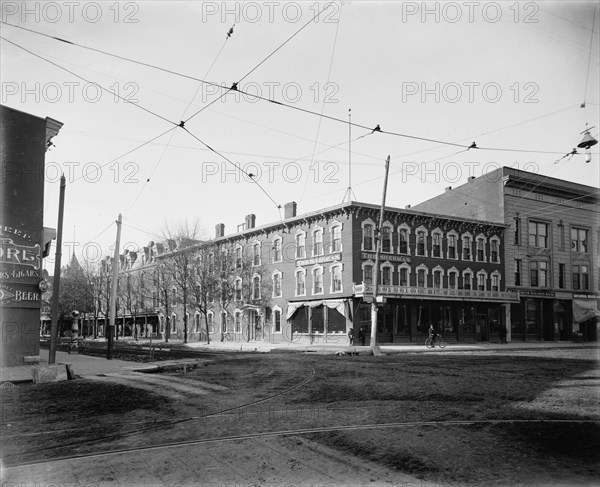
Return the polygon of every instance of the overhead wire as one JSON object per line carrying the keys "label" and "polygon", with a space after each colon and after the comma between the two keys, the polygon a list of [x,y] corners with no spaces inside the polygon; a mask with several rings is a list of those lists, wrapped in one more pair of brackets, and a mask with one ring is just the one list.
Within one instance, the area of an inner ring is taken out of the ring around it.
{"label": "overhead wire", "polygon": [[[172,140],[176,132],[173,131],[162,152],[150,175],[143,184],[127,212],[131,212],[148,183],[150,182],[157,170],[165,155],[167,150],[170,146]],[[206,78],[212,69],[217,60],[221,54],[231,34],[229,34],[212,62],[203,78]],[[187,111],[194,101],[202,84],[199,84],[192,98],[187,105],[180,118],[183,119]]]}
{"label": "overhead wire", "polygon": [[273,203],[278,209],[282,206],[274,200],[271,196],[258,181],[253,173],[250,173],[244,169],[236,163],[232,161],[221,153],[207,144],[194,134],[185,127],[182,127],[184,131],[211,151],[232,165],[236,168],[242,173],[249,177],[252,182],[254,182]]}
{"label": "overhead wire", "polygon": [[[105,89],[101,85],[94,83],[95,84],[105,91],[114,94],[125,101],[138,107],[149,113],[166,121],[174,125],[174,127],[147,142],[124,154],[118,157],[120,158],[134,151],[160,137],[170,131],[178,127],[182,128],[208,148],[241,171],[240,167],[222,154],[210,147],[184,127],[184,121],[177,124],[147,109],[136,103],[130,101]],[[49,63],[91,84],[92,82],[81,76],[19,45],[1,36],[0,38]],[[260,183],[254,179],[251,178],[258,186],[279,209],[280,207],[268,193]],[[61,39],[50,36],[48,36],[64,42],[71,43],[62,39]],[[116,158],[101,166],[102,167],[115,161]],[[246,175],[250,174],[242,170]]]}
{"label": "overhead wire", "polygon": [[[100,169],[110,164],[115,162],[124,157],[156,140],[170,132],[176,129],[179,126],[175,126],[150,139],[143,143],[128,151],[105,163],[100,165],[98,169]],[[84,178],[89,175],[86,174],[74,179],[72,182],[74,182]]]}
{"label": "overhead wire", "polygon": [[[284,107],[344,124],[350,124],[355,127],[367,130],[372,131],[374,127],[369,127],[365,125],[322,114],[317,112],[251,93],[243,91],[237,86],[233,89],[192,76],[183,74],[175,71],[159,67],[155,65],[138,61],[101,50],[70,41],[61,38],[11,24],[2,21],[1,23],[17,28],[21,28],[27,31],[48,37],[56,40],[128,61],[148,67],[160,70],[174,75],[201,82],[218,88],[225,91],[222,96],[205,106],[183,122],[186,122],[232,91],[254,98]],[[445,145],[468,148],[468,145],[455,143],[437,139],[424,137],[381,129],[376,131],[381,133],[415,140],[426,141],[438,144]],[[558,152],[505,148],[483,147],[477,147],[478,150],[501,151],[532,153],[563,154],[563,152]],[[261,64],[292,38],[294,34],[272,53],[259,64]],[[308,23],[303,26],[300,30],[313,20],[312,18]],[[254,71],[257,68],[253,68],[248,74]],[[239,80],[245,79],[246,75]],[[323,9],[318,13],[322,13]]]}
{"label": "overhead wire", "polygon": [[[341,22],[341,12],[340,16],[337,21],[330,60],[326,84],[323,86],[328,86],[330,81],[331,74],[335,52],[336,48],[340,22]],[[313,146],[313,153],[311,157],[311,168],[314,161],[314,157],[319,138],[322,120],[322,117],[319,117],[316,135]],[[302,198],[305,193],[309,178],[309,174],[307,171],[307,177],[305,181],[301,196]],[[323,114],[325,107],[326,98],[327,97],[323,96],[323,100],[321,106],[321,115]]]}
{"label": "overhead wire", "polygon": [[1,39],[30,54],[82,80],[96,86],[100,89],[120,99],[125,102],[138,108],[160,119],[176,126],[177,124],[149,109],[124,97],[123,97],[116,92],[111,91],[105,88],[97,82],[93,82],[62,66],[18,44],[12,41],[11,41],[0,35],[0,39]]}
{"label": "overhead wire", "polygon": [[224,88],[227,90],[217,98],[210,102],[184,121],[187,122],[212,105],[220,100],[230,92],[233,91],[238,91],[237,85],[246,78],[263,64],[286,44],[290,41],[312,22],[319,17],[322,12],[329,7],[329,3],[328,3],[320,10],[307,22],[299,29],[262,60],[236,82],[232,83],[231,87],[227,88],[220,86],[220,88]]}

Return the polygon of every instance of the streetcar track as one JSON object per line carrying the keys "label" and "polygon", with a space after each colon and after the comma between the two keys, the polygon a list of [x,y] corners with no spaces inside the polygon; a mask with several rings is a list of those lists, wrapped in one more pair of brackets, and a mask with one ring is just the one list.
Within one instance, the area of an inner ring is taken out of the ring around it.
{"label": "streetcar track", "polygon": [[[155,424],[142,428],[96,437],[92,440],[79,441],[75,441],[68,443],[63,443],[52,446],[45,446],[42,448],[19,453],[18,456],[27,455],[66,447],[85,446],[92,446],[106,440],[125,438],[140,433],[172,426],[179,424],[203,419],[225,414],[234,411],[239,410],[269,401],[279,396],[281,396],[303,386],[311,381],[316,374],[315,368],[310,366],[311,370],[310,375],[298,383],[293,386],[260,399],[228,408],[198,416],[193,416],[186,418]],[[20,464],[11,464],[9,459],[17,455],[9,455],[4,459],[10,467],[22,465],[26,465],[26,463]],[[276,373],[273,366],[267,375]]]}
{"label": "streetcar track", "polygon": [[355,431],[369,429],[378,429],[429,426],[460,426],[496,424],[600,424],[599,420],[566,419],[556,420],[530,419],[493,419],[491,420],[468,420],[404,422],[345,425],[298,429],[292,430],[284,430],[211,438],[187,440],[162,444],[127,448],[111,451],[66,456],[2,466],[4,470],[9,470],[29,466],[60,462],[72,460],[104,457],[136,452],[150,451],[196,445],[261,438],[300,435],[344,431]]}

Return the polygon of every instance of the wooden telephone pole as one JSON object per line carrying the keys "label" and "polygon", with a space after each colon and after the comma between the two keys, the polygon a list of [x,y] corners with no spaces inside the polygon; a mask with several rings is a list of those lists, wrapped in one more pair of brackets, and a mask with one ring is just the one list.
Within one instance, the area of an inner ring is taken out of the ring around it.
{"label": "wooden telephone pole", "polygon": [[118,276],[120,261],[120,255],[119,255],[121,231],[122,215],[119,214],[117,222],[117,231],[116,244],[114,254],[113,268],[112,269],[113,277],[111,290],[110,309],[110,318],[108,332],[107,359],[112,361],[113,357],[113,340],[115,328],[116,302],[117,296]]}
{"label": "wooden telephone pole", "polygon": [[376,230],[376,246],[375,263],[373,275],[373,288],[371,308],[371,330],[370,347],[373,355],[380,355],[381,352],[376,342],[378,309],[377,294],[380,273],[379,268],[380,253],[382,244],[381,240],[383,220],[389,170],[390,156],[388,155],[385,166],[385,173],[383,193],[378,226]]}
{"label": "wooden telephone pole", "polygon": [[64,174],[62,174],[60,181],[59,206],[58,217],[57,234],[53,283],[52,311],[51,312],[51,333],[49,355],[48,364],[54,364],[56,357],[57,338],[58,330],[59,298],[60,277],[61,269],[62,243],[63,216],[64,214],[64,202],[66,182]]}

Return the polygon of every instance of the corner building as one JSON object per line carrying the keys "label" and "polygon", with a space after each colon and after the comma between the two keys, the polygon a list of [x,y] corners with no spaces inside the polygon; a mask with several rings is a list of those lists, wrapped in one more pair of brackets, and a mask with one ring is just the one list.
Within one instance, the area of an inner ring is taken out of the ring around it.
{"label": "corner building", "polygon": [[503,256],[506,278],[506,289],[518,298],[511,306],[506,317],[512,340],[552,341],[578,339],[598,340],[598,333],[600,264],[599,189],[592,187],[507,167],[503,167],[477,178],[472,177],[463,185],[453,189],[447,187],[446,192],[413,207],[422,211],[445,213],[467,218],[481,219],[507,225]]}
{"label": "corner building", "polygon": [[[426,213],[412,209],[385,208],[381,232],[377,231],[380,206],[356,202],[349,202],[297,216],[296,202],[285,204],[285,218],[279,222],[255,227],[255,215],[247,215],[242,231],[226,236],[223,224],[217,224],[215,238],[202,244],[213,247],[215,252],[243,252],[251,257],[254,266],[263,268],[261,273],[245,281],[240,278],[239,286],[252,286],[249,299],[235,301],[225,306],[214,300],[209,315],[211,340],[220,340],[226,331],[240,342],[258,340],[310,343],[324,342],[348,344],[347,331],[353,327],[356,344],[359,327],[365,326],[368,344],[370,333],[370,307],[372,302],[376,239],[381,237],[381,246],[378,295],[382,297],[379,309],[377,337],[379,343],[423,343],[431,322],[451,341],[464,342],[487,341],[498,334],[498,327],[506,324],[505,318],[511,302],[516,301],[515,295],[505,291],[504,261],[504,224]],[[204,339],[200,313],[188,308],[188,336],[191,341]],[[177,339],[183,336],[183,309],[177,305],[171,309],[170,336]],[[268,296],[261,296],[261,280],[269,279]],[[164,336],[165,323],[159,312],[159,334]]]}

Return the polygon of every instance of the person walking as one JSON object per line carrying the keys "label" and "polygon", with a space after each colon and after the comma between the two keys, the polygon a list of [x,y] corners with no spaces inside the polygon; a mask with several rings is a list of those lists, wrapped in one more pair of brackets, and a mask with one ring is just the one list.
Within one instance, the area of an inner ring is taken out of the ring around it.
{"label": "person walking", "polygon": [[350,328],[348,332],[349,344],[349,345],[353,345],[354,337],[354,335],[353,328]]}
{"label": "person walking", "polygon": [[360,341],[362,346],[366,345],[365,344],[366,335],[365,331],[364,326],[361,326],[358,333],[358,337]]}
{"label": "person walking", "polygon": [[500,343],[503,344],[507,344],[507,339],[506,341],[507,333],[506,327],[503,323],[499,324],[499,331]]}

